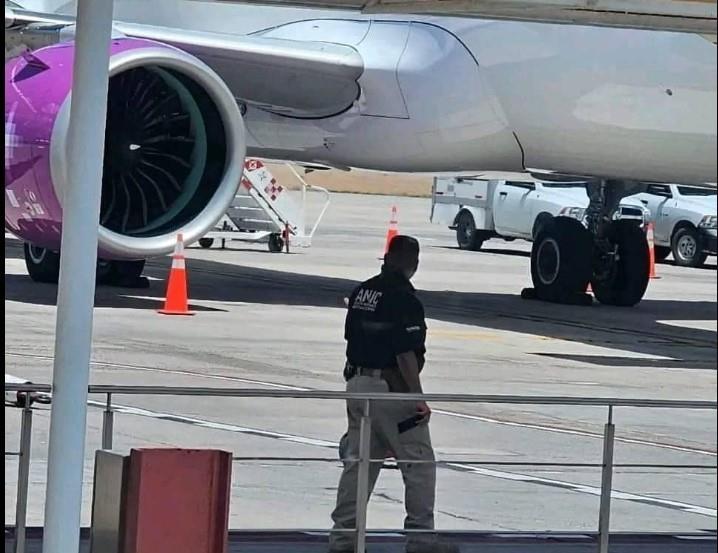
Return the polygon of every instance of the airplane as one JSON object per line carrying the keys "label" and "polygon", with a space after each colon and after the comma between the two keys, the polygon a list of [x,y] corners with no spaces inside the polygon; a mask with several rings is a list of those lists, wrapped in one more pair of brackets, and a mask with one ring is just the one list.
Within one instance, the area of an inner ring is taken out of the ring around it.
{"label": "airplane", "polygon": [[[622,198],[645,190],[652,181],[716,186],[716,45],[697,34],[444,16],[371,14],[348,11],[191,0],[115,0],[99,236],[98,281],[125,285],[140,277],[145,259],[170,252],[180,231],[188,244],[197,241],[224,213],[238,188],[245,155],[332,167],[431,173],[475,171],[531,172],[549,179],[585,179],[590,202],[584,222],[557,216],[533,242],[531,256],[532,288],[524,296],[560,303],[582,303],[588,283],[602,304],[633,306],[643,297],[648,283],[648,246],[641,230],[611,217]],[[73,52],[74,4],[59,0],[32,3],[6,2],[5,129],[5,228],[25,241],[25,258],[30,276],[37,281],[57,281]]]}

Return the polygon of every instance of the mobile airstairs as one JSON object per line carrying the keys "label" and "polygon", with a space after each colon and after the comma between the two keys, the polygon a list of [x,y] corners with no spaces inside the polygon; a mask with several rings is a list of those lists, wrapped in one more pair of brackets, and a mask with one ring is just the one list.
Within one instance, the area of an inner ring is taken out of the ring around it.
{"label": "mobile airstairs", "polygon": [[[301,201],[297,202],[291,191],[279,184],[265,165],[258,159],[248,158],[245,162],[243,175],[236,195],[226,214],[220,219],[214,229],[205,234],[198,242],[201,247],[210,249],[217,239],[221,242],[221,247],[225,249],[227,241],[266,242],[271,252],[288,251],[289,246],[309,247],[316,230],[330,204],[330,195],[326,189],[307,183],[291,165],[288,166],[301,185]],[[316,191],[322,194],[324,198],[322,206],[316,219],[309,230],[306,220],[307,196],[308,191]]]}

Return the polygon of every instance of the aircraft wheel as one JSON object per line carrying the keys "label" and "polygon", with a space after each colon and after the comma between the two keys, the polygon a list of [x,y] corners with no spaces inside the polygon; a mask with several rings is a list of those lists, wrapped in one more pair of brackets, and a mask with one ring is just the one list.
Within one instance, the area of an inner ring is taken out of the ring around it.
{"label": "aircraft wheel", "polygon": [[47,249],[27,243],[24,243],[23,247],[26,266],[29,275],[32,280],[37,282],[57,284],[59,276],[60,254]]}
{"label": "aircraft wheel", "polygon": [[97,272],[97,283],[103,285],[133,288],[147,288],[149,285],[149,280],[141,276],[145,265],[145,260],[106,260],[98,259]]}
{"label": "aircraft wheel", "polygon": [[532,292],[525,291],[522,296],[528,298],[532,297],[546,301],[574,304],[590,304],[592,300],[585,293],[591,274],[593,241],[590,232],[576,219],[565,217],[556,217],[545,223],[539,231],[532,246],[531,257],[531,272],[534,288]]}
{"label": "aircraft wheel", "polygon": [[618,306],[633,306],[641,300],[647,288],[649,277],[649,248],[644,232],[631,221],[612,221],[607,234],[608,240],[617,247],[617,252],[611,268],[603,274],[601,278],[594,276],[591,282],[594,295],[600,303]]}

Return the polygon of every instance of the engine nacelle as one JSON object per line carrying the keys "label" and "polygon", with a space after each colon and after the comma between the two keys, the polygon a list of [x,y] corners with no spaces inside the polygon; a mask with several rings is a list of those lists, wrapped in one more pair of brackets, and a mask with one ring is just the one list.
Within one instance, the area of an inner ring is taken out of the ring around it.
{"label": "engine nacelle", "polygon": [[[179,231],[187,244],[196,241],[221,218],[233,199],[241,178],[246,147],[243,121],[235,99],[223,81],[204,63],[176,48],[148,40],[120,38],[111,42],[109,90],[99,234],[99,255],[107,259],[139,259],[172,252]],[[52,250],[60,249],[63,192],[67,185],[67,148],[74,44],[64,42],[9,61],[5,67],[5,227],[24,240]]]}

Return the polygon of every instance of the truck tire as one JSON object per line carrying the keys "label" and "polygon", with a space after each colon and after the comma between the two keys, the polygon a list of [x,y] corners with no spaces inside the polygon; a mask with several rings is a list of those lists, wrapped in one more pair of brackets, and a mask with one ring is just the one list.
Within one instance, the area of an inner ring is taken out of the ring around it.
{"label": "truck tire", "polygon": [[199,244],[202,248],[206,249],[210,248],[213,244],[214,240],[213,238],[208,238],[204,237],[206,238],[200,238],[199,240]]}
{"label": "truck tire", "polygon": [[457,243],[460,249],[474,251],[478,251],[481,247],[483,243],[483,238],[476,228],[473,216],[469,211],[463,211],[458,215],[456,231]]}
{"label": "truck tire", "polygon": [[578,221],[571,218],[561,216],[553,218],[542,227],[532,245],[531,258],[531,274],[536,297],[540,299],[562,303],[570,303],[578,295],[584,293],[590,280],[593,242],[590,232]]}
{"label": "truck tire", "polygon": [[655,258],[656,262],[661,262],[665,260],[671,252],[671,248],[663,246],[654,246]]}
{"label": "truck tire", "polygon": [[680,266],[699,267],[703,265],[708,255],[703,250],[703,242],[698,230],[693,227],[685,226],[676,230],[673,235],[671,243],[671,250],[675,263]]}
{"label": "truck tire", "polygon": [[611,223],[607,233],[607,239],[613,244],[617,246],[617,255],[613,266],[606,276],[600,279],[594,276],[591,282],[595,298],[602,304],[618,306],[633,306],[641,300],[646,290],[649,279],[649,247],[644,232],[631,221],[625,220],[618,220]]}
{"label": "truck tire", "polygon": [[32,280],[37,282],[57,284],[59,276],[60,255],[57,253],[44,248],[27,243],[24,243],[23,247],[26,266],[29,275]]}

